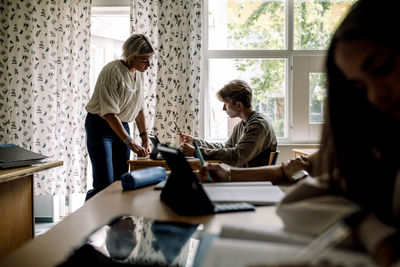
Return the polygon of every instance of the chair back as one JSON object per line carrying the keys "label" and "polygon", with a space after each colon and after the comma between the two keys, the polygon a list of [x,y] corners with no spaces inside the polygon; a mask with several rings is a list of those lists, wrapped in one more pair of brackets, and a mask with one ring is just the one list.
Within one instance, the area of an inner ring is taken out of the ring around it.
{"label": "chair back", "polygon": [[268,165],[275,165],[276,163],[279,152],[280,151],[274,151],[270,152],[270,155]]}

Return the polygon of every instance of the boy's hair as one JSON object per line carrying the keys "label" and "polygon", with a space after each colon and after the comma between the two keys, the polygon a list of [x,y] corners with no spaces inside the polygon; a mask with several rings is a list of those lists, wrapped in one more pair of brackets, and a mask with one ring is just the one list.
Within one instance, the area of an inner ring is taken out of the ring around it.
{"label": "boy's hair", "polygon": [[128,62],[132,61],[132,59],[136,56],[147,55],[156,53],[149,39],[143,34],[132,34],[124,43],[122,49],[123,53],[122,54],[123,59]]}
{"label": "boy's hair", "polygon": [[244,81],[242,80],[236,79],[231,81],[227,84],[221,89],[217,92],[217,98],[221,101],[223,102],[230,101],[234,104],[239,101],[243,104],[243,106],[247,108],[251,108],[252,98],[252,90],[248,84]]}

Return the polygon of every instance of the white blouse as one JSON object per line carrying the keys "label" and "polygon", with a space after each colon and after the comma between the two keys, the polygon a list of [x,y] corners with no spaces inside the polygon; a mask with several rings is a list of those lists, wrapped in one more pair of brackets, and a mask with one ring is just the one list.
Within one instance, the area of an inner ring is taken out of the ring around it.
{"label": "white blouse", "polygon": [[130,72],[127,67],[123,64],[121,60],[114,60],[103,67],[97,80],[93,95],[85,108],[87,112],[103,116],[109,113],[114,113],[123,122],[132,122],[143,108],[144,99],[143,88],[144,74],[141,72],[136,72],[136,81],[135,81],[134,73]]}

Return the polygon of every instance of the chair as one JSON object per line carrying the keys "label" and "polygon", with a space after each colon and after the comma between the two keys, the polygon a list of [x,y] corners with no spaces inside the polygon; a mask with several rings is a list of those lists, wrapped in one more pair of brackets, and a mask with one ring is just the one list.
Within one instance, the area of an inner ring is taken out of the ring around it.
{"label": "chair", "polygon": [[268,165],[275,165],[276,163],[279,152],[280,151],[272,151],[271,153],[270,151],[270,156],[269,158]]}

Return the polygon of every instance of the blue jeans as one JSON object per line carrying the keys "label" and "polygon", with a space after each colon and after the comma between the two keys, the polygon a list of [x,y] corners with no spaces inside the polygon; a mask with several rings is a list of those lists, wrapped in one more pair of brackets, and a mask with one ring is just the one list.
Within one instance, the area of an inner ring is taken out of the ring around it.
{"label": "blue jeans", "polygon": [[[85,122],[85,126],[87,141],[87,148],[92,165],[93,179],[93,188],[87,192],[86,199],[87,200],[120,178],[124,173],[128,172],[128,167],[127,160],[129,160],[130,154],[130,149],[116,134],[109,125],[106,120],[99,116],[99,115],[88,113]],[[128,134],[130,134],[129,124],[123,121],[123,125]]]}

